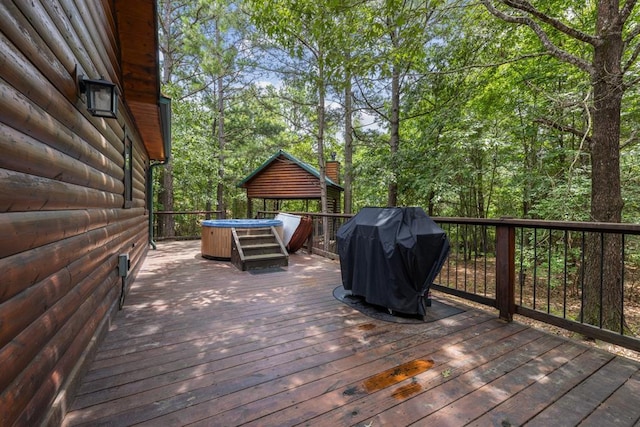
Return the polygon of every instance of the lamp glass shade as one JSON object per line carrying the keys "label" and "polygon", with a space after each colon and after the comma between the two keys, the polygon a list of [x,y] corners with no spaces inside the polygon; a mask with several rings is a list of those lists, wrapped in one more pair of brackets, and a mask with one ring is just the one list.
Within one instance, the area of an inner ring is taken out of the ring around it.
{"label": "lamp glass shade", "polygon": [[87,110],[94,116],[100,117],[115,118],[117,117],[117,90],[115,84],[104,80],[94,80],[84,79],[82,81],[87,98]]}

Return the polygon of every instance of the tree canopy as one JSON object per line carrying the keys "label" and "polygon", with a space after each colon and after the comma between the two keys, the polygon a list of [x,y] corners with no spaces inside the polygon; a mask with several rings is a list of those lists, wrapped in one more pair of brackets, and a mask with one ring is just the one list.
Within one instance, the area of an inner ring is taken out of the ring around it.
{"label": "tree canopy", "polygon": [[[246,198],[235,184],[281,148],[323,171],[323,162],[333,152],[349,174],[348,187],[354,212],[366,205],[418,205],[434,216],[508,217],[636,222],[640,216],[637,153],[639,20],[634,1],[562,1],[482,0],[479,4],[453,0],[299,1],[229,1],[201,0],[194,2],[162,0],[160,14],[163,45],[162,59],[167,73],[163,90],[174,99],[173,174],[174,209],[199,210],[216,203],[230,216],[241,217],[246,211]],[[282,203],[281,208],[300,209],[295,202]]]}

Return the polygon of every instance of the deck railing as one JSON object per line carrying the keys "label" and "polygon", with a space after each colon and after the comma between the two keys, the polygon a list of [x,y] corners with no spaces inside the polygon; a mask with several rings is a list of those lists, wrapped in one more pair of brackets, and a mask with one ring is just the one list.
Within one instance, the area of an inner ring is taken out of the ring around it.
{"label": "deck railing", "polygon": [[[640,225],[623,224],[501,219],[481,219],[433,217],[435,221],[444,229],[451,243],[451,251],[432,288],[447,293],[495,308],[503,319],[511,320],[514,313],[640,352]],[[298,212],[299,215],[310,215],[314,221],[313,233],[307,245],[313,252],[337,259],[336,232],[352,215],[306,213]],[[329,220],[328,251],[324,250],[323,215]],[[258,216],[273,217],[277,212],[260,211]]]}
{"label": "deck railing", "polygon": [[153,212],[153,233],[154,239],[159,241],[169,239],[182,240],[201,239],[201,230],[200,221],[207,219],[218,219],[222,211],[202,210],[204,211],[161,211]]}
{"label": "deck railing", "polygon": [[[307,250],[311,250],[315,253],[333,259],[337,259],[338,255],[336,239],[336,233],[340,226],[354,216],[350,214],[334,214],[330,213],[326,214],[302,212],[286,212],[291,214],[303,216],[312,216],[313,222],[312,233],[305,246]],[[272,218],[280,212],[276,211],[258,211],[256,216],[259,218]],[[325,243],[325,235],[324,231],[323,218],[327,218],[327,225],[328,229],[326,246]]]}

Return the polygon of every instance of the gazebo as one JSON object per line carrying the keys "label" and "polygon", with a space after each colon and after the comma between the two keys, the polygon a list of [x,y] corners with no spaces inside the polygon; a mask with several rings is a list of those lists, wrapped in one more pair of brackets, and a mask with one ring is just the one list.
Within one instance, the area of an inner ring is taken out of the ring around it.
{"label": "gazebo", "polygon": [[[291,155],[283,150],[279,150],[237,185],[241,188],[245,188],[247,192],[247,215],[250,219],[253,215],[252,203],[254,199],[263,199],[266,211],[266,200],[320,200],[321,196],[320,189],[320,175],[317,169]],[[326,162],[326,179],[328,211],[332,213],[339,213],[341,209],[341,194],[344,188],[339,185],[339,162],[332,160]]]}

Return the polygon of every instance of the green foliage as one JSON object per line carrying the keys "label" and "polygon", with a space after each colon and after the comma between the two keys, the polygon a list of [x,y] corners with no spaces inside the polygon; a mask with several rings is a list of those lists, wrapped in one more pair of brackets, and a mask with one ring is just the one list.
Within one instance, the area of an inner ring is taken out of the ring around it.
{"label": "green foliage", "polygon": [[[548,219],[589,220],[591,175],[587,136],[590,129],[585,107],[590,101],[590,81],[583,71],[542,54],[541,42],[528,29],[490,20],[485,8],[467,2],[439,1],[422,2],[389,0],[376,2],[257,0],[239,3],[203,0],[175,9],[178,30],[167,35],[178,52],[170,81],[162,90],[173,98],[173,151],[176,209],[201,209],[212,200],[222,153],[226,199],[233,216],[243,216],[246,205],[245,195],[235,185],[280,148],[311,164],[317,166],[318,66],[327,67],[323,83],[327,94],[324,148],[342,158],[342,91],[346,70],[354,76],[355,122],[353,198],[355,211],[364,206],[386,204],[388,182],[398,181],[398,204],[423,206],[435,215],[492,217],[507,216]],[[635,127],[640,117],[638,88],[630,84],[623,100],[621,139],[622,150],[621,165],[624,221],[640,221],[640,168]],[[585,32],[593,32],[596,2],[535,2],[541,9]],[[390,107],[389,73],[399,64],[403,72],[400,101],[400,147],[394,157],[389,154],[389,121],[374,110],[387,114]],[[208,87],[221,75],[226,83],[225,122],[227,144],[221,154],[212,130],[217,116],[216,93]],[[630,50],[638,43],[632,38],[625,54],[631,77],[639,71]],[[567,41],[562,48],[582,58],[591,55],[576,43]],[[278,71],[268,75],[274,86],[252,83],[264,79],[259,70]],[[545,26],[552,40],[560,41],[560,33]],[[359,127],[374,116],[376,126]],[[222,35],[216,42],[214,21]],[[290,203],[291,211],[305,205]],[[637,24],[638,18],[634,10],[631,21]]]}

